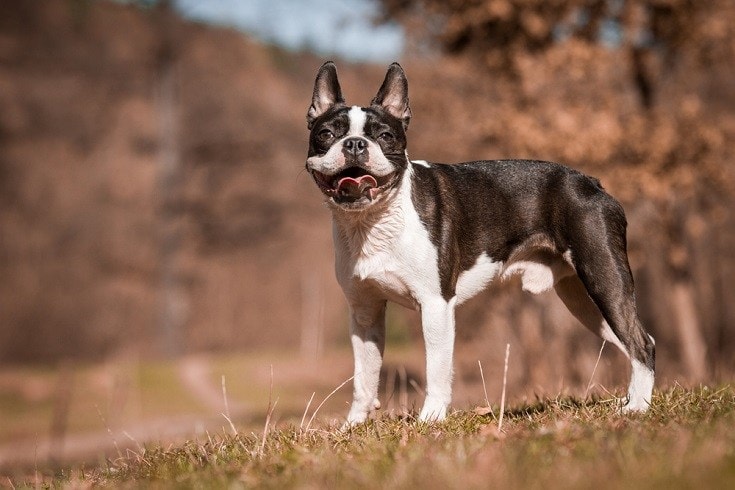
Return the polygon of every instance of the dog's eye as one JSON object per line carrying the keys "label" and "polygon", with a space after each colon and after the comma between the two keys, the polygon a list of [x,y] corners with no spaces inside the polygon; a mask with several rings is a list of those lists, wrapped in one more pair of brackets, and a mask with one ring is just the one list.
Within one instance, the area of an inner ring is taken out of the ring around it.
{"label": "dog's eye", "polygon": [[318,134],[318,139],[322,142],[327,142],[333,138],[334,137],[333,132],[327,129],[322,129]]}
{"label": "dog's eye", "polygon": [[384,142],[388,143],[392,142],[395,138],[393,134],[389,132],[384,132],[380,134],[378,138]]}

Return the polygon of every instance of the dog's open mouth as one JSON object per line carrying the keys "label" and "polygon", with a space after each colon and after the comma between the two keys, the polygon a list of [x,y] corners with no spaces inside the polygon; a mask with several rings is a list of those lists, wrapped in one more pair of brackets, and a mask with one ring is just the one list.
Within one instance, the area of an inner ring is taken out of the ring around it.
{"label": "dog's open mouth", "polygon": [[312,171],[313,178],[324,194],[332,198],[339,203],[353,203],[361,199],[365,198],[369,201],[373,200],[379,195],[381,191],[388,187],[394,179],[396,174],[392,173],[382,177],[373,175],[363,168],[355,166],[353,166],[333,175],[327,175],[317,171]]}

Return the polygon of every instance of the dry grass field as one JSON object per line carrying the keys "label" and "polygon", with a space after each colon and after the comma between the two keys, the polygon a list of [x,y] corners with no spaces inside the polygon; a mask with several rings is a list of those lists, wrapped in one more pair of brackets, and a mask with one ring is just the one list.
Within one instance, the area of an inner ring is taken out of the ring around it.
{"label": "dry grass field", "polygon": [[585,401],[567,396],[510,406],[506,411],[499,431],[499,407],[454,412],[441,424],[418,423],[413,417],[385,414],[350,430],[318,421],[271,426],[267,420],[258,431],[239,431],[236,427],[199,436],[179,444],[143,445],[110,459],[103,465],[67,468],[52,478],[36,474],[21,480],[8,479],[7,484],[62,488],[84,488],[92,486],[123,488],[489,488],[729,488],[735,485],[735,392],[730,386],[687,389],[678,386],[656,393],[652,408],[646,415],[622,416],[613,400],[597,398]]}

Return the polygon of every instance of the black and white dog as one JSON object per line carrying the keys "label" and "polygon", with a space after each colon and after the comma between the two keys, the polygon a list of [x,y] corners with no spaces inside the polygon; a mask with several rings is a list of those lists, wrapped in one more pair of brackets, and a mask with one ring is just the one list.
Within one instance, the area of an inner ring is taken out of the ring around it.
{"label": "black and white dog", "polygon": [[650,403],[654,379],[654,341],[641,326],[636,311],[633,280],[626,253],[626,220],[621,205],[604,191],[598,180],[556,163],[524,160],[480,161],[450,165],[408,160],[406,132],[411,116],[405,74],[398,63],[391,64],[383,83],[369,107],[345,105],[334,63],[328,61],[319,69],[307,118],[310,135],[306,168],[324,195],[332,212],[337,276],[350,307],[352,344],[354,351],[354,396],[347,420],[350,425],[364,421],[371,410],[379,408],[378,385],[385,340],[385,302],[391,301],[420,311],[426,350],[427,395],[420,416],[420,420],[443,420],[451,399],[456,307],[499,278],[520,274],[524,290],[537,293],[553,288],[574,316],[591,331],[620,348],[630,360],[632,372],[624,411],[645,411]]}

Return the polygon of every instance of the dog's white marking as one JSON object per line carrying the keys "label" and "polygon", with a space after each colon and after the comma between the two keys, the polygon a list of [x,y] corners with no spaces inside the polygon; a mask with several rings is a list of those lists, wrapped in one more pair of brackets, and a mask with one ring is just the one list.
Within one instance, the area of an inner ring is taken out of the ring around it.
{"label": "dog's white marking", "polygon": [[384,324],[385,306],[356,306],[352,308],[350,329],[354,358],[353,403],[348,416],[348,423],[359,423],[365,420],[370,410],[379,407],[377,396],[379,377],[385,338]]}
{"label": "dog's white marking", "polygon": [[507,268],[503,275],[504,279],[516,274],[521,274],[522,290],[535,294],[539,294],[551,288],[555,284],[553,273],[550,267],[544,264],[538,263],[531,261],[520,261],[514,263]]}
{"label": "dog's white marking", "polygon": [[426,421],[441,420],[445,418],[447,409],[451,400],[451,389],[453,373],[453,350],[455,334],[455,308],[457,300],[456,296],[447,302],[440,295],[422,303],[421,311],[422,327],[425,342],[426,354],[426,367],[427,389],[426,398],[419,416],[420,420]]}
{"label": "dog's white marking", "polygon": [[[447,301],[442,297],[438,267],[438,252],[411,201],[411,166],[404,173],[401,183],[375,213],[335,213],[333,230],[336,256],[336,274],[352,310],[353,324],[359,327],[357,331],[378,331],[385,325],[377,321],[365,322],[367,318],[380,318],[379,310],[384,307],[384,297],[413,309],[420,309],[426,345],[427,395],[421,414],[422,420],[443,419],[451,399],[452,355],[454,340],[454,313],[457,297]],[[381,350],[368,335],[362,334],[356,338],[353,330],[353,347],[355,351],[355,395],[348,417],[348,423],[356,423],[364,420],[373,407],[377,392],[380,357],[375,354]],[[481,268],[486,267],[481,260]]]}
{"label": "dog's white marking", "polygon": [[[307,158],[307,168],[318,171],[327,175],[333,175],[343,170],[347,164],[343,151],[343,144],[345,139],[357,136],[364,136],[364,128],[367,118],[367,114],[365,110],[358,106],[353,106],[348,110],[349,126],[348,133],[339,141],[333,144],[324,156],[316,155]],[[371,139],[365,138],[367,145],[368,152],[370,156],[369,165],[369,170],[373,175],[382,177],[388,175],[396,170],[394,166],[384,155],[378,144]]]}
{"label": "dog's white marking", "polygon": [[571,263],[571,257],[567,250],[561,257],[557,256],[542,256],[534,257],[532,253],[528,260],[520,260],[507,264],[503,273],[503,278],[507,278],[517,274],[521,274],[522,290],[535,294],[540,294],[550,289],[563,278],[573,275],[575,273]]}
{"label": "dog's white marking", "polygon": [[598,318],[599,324],[599,329],[596,333],[604,340],[611,343],[624,353],[625,356],[630,359],[630,356],[628,351],[614,332],[606,320],[602,319],[602,315],[600,313]]}
{"label": "dog's white marking", "polygon": [[456,286],[457,304],[461,304],[465,301],[473,297],[477,294],[482,291],[496,278],[502,267],[502,263],[494,261],[485,253],[482,253],[477,259],[472,267],[459,275]]}
{"label": "dog's white marking", "polygon": [[364,127],[366,122],[367,116],[366,111],[362,108],[358,106],[352,106],[348,113],[350,124],[348,132],[348,136],[364,136]]}
{"label": "dog's white marking", "polygon": [[412,160],[412,162],[413,164],[422,166],[426,168],[430,168],[430,164],[427,161],[423,160]]}
{"label": "dog's white marking", "polygon": [[[333,231],[337,256],[337,273],[340,284],[350,285],[355,282],[371,283],[400,303],[414,309],[420,305],[420,299],[436,295],[441,296],[437,249],[433,244],[411,201],[411,167],[402,176],[402,182],[392,195],[386,196],[386,202],[381,204],[382,209],[375,211],[379,216],[375,219],[367,213],[342,213],[335,215]],[[433,267],[426,266],[435,263]]]}
{"label": "dog's white marking", "polygon": [[631,376],[631,380],[628,391],[628,401],[623,407],[623,412],[642,412],[647,410],[651,403],[651,398],[654,382],[654,372],[638,360],[633,359],[631,362],[632,371]]}
{"label": "dog's white marking", "polygon": [[[631,375],[628,390],[628,400],[622,408],[623,412],[644,412],[650,407],[652,394],[654,383],[654,372],[638,360],[631,357],[629,352],[609,325],[607,321],[603,319],[600,323],[599,335],[605,340],[613,344],[630,360],[631,366]],[[653,338],[649,334],[649,338],[655,342]]]}
{"label": "dog's white marking", "polygon": [[[579,277],[565,279],[555,286],[557,293],[569,310],[586,328],[617,347],[631,362],[631,375],[628,390],[628,401],[622,410],[626,411],[644,411],[649,407],[654,383],[654,372],[636,359],[632,359],[629,352],[604,318],[600,310],[591,299]],[[650,340],[655,343],[654,339],[649,335]]]}

